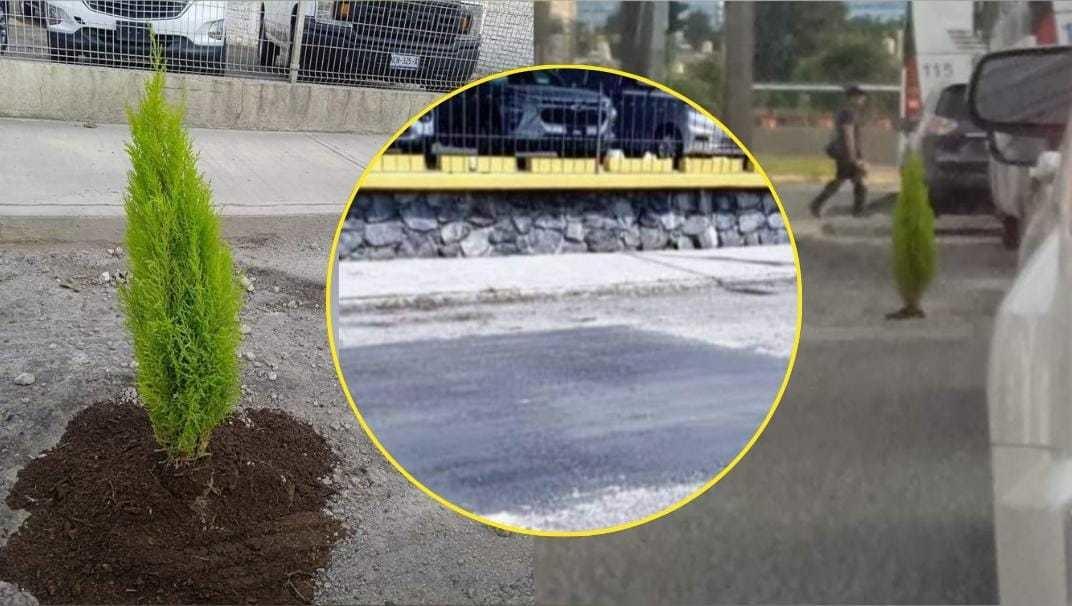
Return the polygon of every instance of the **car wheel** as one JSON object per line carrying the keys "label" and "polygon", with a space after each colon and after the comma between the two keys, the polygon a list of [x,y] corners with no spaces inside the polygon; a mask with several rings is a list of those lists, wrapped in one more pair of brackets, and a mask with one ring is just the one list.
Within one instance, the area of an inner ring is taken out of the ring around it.
{"label": "car wheel", "polygon": [[939,187],[928,184],[928,192],[932,210],[935,216],[939,216],[944,213],[948,212],[950,196],[947,190]]}
{"label": "car wheel", "polygon": [[1002,241],[1004,247],[1008,250],[1018,250],[1021,238],[1020,227],[1020,223],[1019,218],[1007,215],[1002,217],[1002,224],[1003,228]]}
{"label": "car wheel", "polygon": [[682,152],[682,139],[680,134],[675,127],[664,127],[656,136],[656,153],[657,157],[662,159],[669,158],[676,158],[680,156]]}
{"label": "car wheel", "polygon": [[274,44],[268,40],[265,25],[265,10],[262,4],[260,15],[259,48],[258,62],[261,67],[270,67],[274,66],[279,54],[279,48]]}

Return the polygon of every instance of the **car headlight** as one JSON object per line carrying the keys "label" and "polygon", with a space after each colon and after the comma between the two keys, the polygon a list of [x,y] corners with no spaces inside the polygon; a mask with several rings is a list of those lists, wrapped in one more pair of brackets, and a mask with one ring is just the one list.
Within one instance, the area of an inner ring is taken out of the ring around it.
{"label": "car headlight", "polygon": [[220,41],[224,40],[224,19],[209,22],[208,37],[211,39]]}
{"label": "car headlight", "polygon": [[483,6],[477,2],[461,2],[460,18],[461,18],[459,30],[462,35],[479,35],[482,29],[483,21]]}
{"label": "car headlight", "polygon": [[715,127],[715,123],[699,112],[691,108],[687,111],[689,115],[688,119],[690,128],[697,130],[708,130],[713,131]]}
{"label": "car headlight", "polygon": [[70,22],[72,20],[67,12],[58,6],[51,4],[47,4],[47,21],[48,25],[58,25],[62,22]]}

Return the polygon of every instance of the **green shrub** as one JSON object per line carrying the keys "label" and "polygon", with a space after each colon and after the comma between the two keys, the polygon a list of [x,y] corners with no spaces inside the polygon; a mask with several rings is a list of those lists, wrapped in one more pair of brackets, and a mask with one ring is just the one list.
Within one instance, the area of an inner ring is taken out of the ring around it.
{"label": "green shrub", "polygon": [[907,311],[921,311],[920,303],[925,290],[935,275],[937,253],[934,231],[934,216],[924,178],[924,170],[922,160],[918,153],[910,153],[906,158],[901,171],[901,188],[893,214],[893,227],[892,232],[894,277]]}
{"label": "green shrub", "polygon": [[243,295],[237,280],[228,246],[221,238],[219,220],[214,211],[211,190],[197,170],[195,154],[183,125],[184,106],[170,104],[164,97],[165,76],[159,58],[138,108],[127,112],[133,138],[126,148],[132,164],[125,195],[126,245],[129,252],[131,279],[118,293],[133,340],[139,397],[147,409],[156,439],[172,458],[188,459],[204,455],[212,430],[228,415],[239,395],[239,370],[237,350],[240,341],[239,318]]}

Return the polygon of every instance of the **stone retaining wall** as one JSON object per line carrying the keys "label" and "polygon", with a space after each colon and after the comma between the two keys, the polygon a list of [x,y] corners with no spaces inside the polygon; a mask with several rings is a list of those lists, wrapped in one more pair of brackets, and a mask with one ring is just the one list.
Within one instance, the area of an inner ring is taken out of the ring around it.
{"label": "stone retaining wall", "polygon": [[338,250],[340,259],[387,259],[399,257],[447,257],[707,248],[788,243],[788,234],[771,193],[764,190],[740,191],[688,191],[586,192],[482,192],[460,193],[413,192],[368,192],[358,196],[343,227]]}

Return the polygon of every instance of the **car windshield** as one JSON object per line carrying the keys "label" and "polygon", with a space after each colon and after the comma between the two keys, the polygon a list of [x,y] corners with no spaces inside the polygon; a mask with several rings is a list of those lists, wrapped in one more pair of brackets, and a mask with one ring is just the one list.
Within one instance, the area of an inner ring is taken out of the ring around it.
{"label": "car windshield", "polygon": [[969,112],[967,96],[967,86],[963,84],[959,84],[945,88],[939,97],[935,111],[936,115],[952,119],[965,120],[969,120]]}

